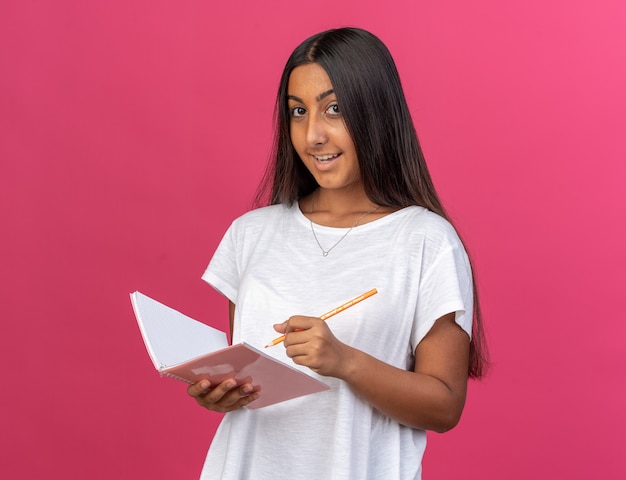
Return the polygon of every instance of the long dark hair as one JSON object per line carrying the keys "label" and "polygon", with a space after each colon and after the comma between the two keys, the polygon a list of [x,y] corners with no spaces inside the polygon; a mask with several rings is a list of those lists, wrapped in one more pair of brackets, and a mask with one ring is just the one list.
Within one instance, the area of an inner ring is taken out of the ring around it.
{"label": "long dark hair", "polygon": [[[275,109],[275,135],[271,158],[256,197],[256,205],[284,203],[289,204],[313,192],[319,186],[297,155],[290,138],[290,120],[287,97],[287,88],[291,72],[298,66],[314,63],[319,64],[329,76],[347,128],[355,146],[365,191],[369,199],[376,204],[393,207],[422,206],[450,220],[436,192],[422,152],[393,58],[384,43],[371,33],[358,28],[343,28],[325,31],[310,37],[297,47],[288,59],[281,77]],[[485,374],[488,361],[480,308],[476,285],[474,280],[474,319],[470,351],[469,376],[479,378]]]}

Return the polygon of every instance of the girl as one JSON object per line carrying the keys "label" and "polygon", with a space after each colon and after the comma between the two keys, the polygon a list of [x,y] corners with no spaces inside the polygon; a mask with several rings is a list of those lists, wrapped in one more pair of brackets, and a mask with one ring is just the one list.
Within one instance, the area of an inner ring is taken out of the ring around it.
{"label": "girl", "polygon": [[[361,29],[343,28],[319,33],[298,46],[287,62],[280,83],[276,107],[277,125],[273,158],[257,198],[271,205],[251,211],[232,222],[202,278],[229,298],[233,343],[244,340],[261,347],[278,334],[286,334],[283,344],[266,351],[320,379],[332,389],[256,410],[242,408],[263,395],[249,384],[238,385],[231,379],[215,385],[203,380],[187,390],[204,408],[226,413],[207,456],[202,475],[203,479],[421,479],[421,463],[426,443],[426,430],[446,431],[458,424],[465,402],[468,376],[481,377],[485,367],[479,309],[469,259],[437,196],[423,158],[393,59],[380,39]],[[325,322],[316,316],[374,287],[379,293]]]}

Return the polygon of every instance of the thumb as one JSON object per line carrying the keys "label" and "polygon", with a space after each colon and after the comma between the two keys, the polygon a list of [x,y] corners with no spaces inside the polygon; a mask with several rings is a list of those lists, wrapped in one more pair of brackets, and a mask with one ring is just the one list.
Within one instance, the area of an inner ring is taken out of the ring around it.
{"label": "thumb", "polygon": [[282,322],[284,323],[274,324],[273,326],[274,330],[279,333],[285,333],[287,325],[287,322]]}

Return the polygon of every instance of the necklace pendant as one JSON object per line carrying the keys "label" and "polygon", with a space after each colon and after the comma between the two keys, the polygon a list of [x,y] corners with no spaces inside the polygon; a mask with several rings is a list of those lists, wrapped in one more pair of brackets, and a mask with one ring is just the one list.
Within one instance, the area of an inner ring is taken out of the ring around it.
{"label": "necklace pendant", "polygon": [[315,240],[319,247],[322,252],[323,257],[327,257],[330,251],[332,250],[343,241],[346,237],[360,222],[363,218],[379,209],[380,205],[378,205],[374,208],[366,212],[358,218],[354,224],[340,237],[338,241],[327,250],[323,248],[315,232],[313,225],[312,214],[314,210],[314,199],[312,199],[311,209],[309,213],[309,220],[311,231]]}

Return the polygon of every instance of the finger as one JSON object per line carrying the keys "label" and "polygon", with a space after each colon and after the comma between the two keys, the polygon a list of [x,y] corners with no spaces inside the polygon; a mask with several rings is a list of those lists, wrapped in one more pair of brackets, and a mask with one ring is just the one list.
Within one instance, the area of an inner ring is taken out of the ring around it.
{"label": "finger", "polygon": [[327,337],[328,327],[324,321],[314,317],[303,317],[306,319],[302,322],[298,322],[298,325],[306,325],[306,328],[300,328],[288,329],[288,331],[285,335],[284,346],[294,345],[302,343],[305,343],[317,340],[322,340]]}
{"label": "finger", "polygon": [[187,390],[188,394],[193,397],[196,397],[204,395],[210,391],[211,383],[207,380],[202,380],[196,383],[189,386]]}
{"label": "finger", "polygon": [[[212,389],[209,389],[205,394],[198,396],[202,398],[203,402],[210,404],[220,402],[223,398],[227,396],[229,392],[237,387],[237,382],[233,379],[227,379],[219,384]],[[233,401],[228,403],[234,403]]]}
{"label": "finger", "polygon": [[315,323],[318,319],[314,317],[300,316],[291,316],[285,323],[285,332],[287,333],[304,330],[311,328]]}
{"label": "finger", "polygon": [[256,391],[241,399],[239,407],[242,407],[247,405],[258,399],[261,395],[261,391]]}
{"label": "finger", "polygon": [[253,402],[261,396],[260,391],[256,391],[251,394],[247,396],[239,398],[235,403],[219,408],[218,411],[226,412],[230,412],[246,406]]}
{"label": "finger", "polygon": [[300,325],[301,321],[300,319],[307,317],[294,316],[289,319],[281,323],[275,324],[273,326],[274,330],[280,333],[286,333],[292,331],[297,331],[305,329]]}
{"label": "finger", "polygon": [[287,325],[287,321],[281,323],[273,325],[274,330],[279,333],[285,333],[285,332]]}
{"label": "finger", "polygon": [[302,344],[307,342],[310,337],[310,333],[306,330],[301,329],[297,329],[285,334],[285,339],[282,344],[286,347]]}
{"label": "finger", "polygon": [[198,399],[198,403],[208,409],[221,412],[229,412],[247,405],[257,399],[260,395],[260,391],[255,390],[251,384],[246,384],[230,390],[215,401],[212,402],[211,395],[206,395],[205,397]]}

